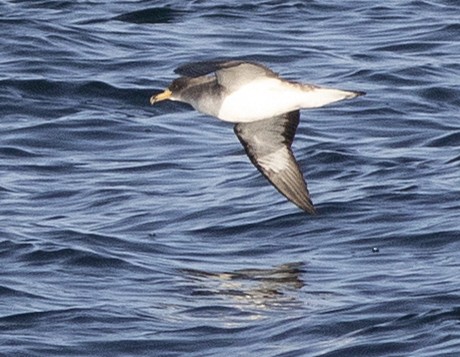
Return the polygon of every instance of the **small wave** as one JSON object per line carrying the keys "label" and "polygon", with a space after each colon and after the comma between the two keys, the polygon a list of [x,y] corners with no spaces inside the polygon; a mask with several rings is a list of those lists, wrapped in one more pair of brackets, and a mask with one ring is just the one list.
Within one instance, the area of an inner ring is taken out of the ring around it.
{"label": "small wave", "polygon": [[451,133],[443,134],[430,141],[430,142],[426,144],[429,147],[453,147],[457,148],[460,147],[460,131],[458,131]]}
{"label": "small wave", "polygon": [[117,16],[113,18],[115,20],[137,24],[152,24],[167,23],[176,22],[182,16],[183,12],[166,7],[154,7],[130,12]]}
{"label": "small wave", "polygon": [[0,284],[0,297],[5,299],[8,298],[24,298],[39,299],[43,298],[41,296],[27,292],[17,289],[9,287],[1,286]]}
{"label": "small wave", "polygon": [[19,148],[11,146],[2,146],[4,147],[0,147],[0,156],[2,156],[6,158],[27,158],[36,157],[40,155],[38,155],[28,150],[22,149],[24,148]]}
{"label": "small wave", "polygon": [[[120,88],[101,81],[84,81],[80,82],[76,81],[71,82],[67,81],[57,81],[45,79],[40,79],[14,80],[9,79],[0,81],[0,86],[13,93],[16,97],[28,99],[46,100],[46,102],[40,102],[39,106],[45,103],[51,103],[56,106],[61,105],[68,99],[69,105],[79,98],[83,103],[88,103],[88,99],[92,100],[100,106],[100,101],[107,100],[118,102],[128,102],[136,106],[148,104],[148,100],[152,93],[152,90],[147,90],[132,88]],[[28,105],[25,102],[23,106]]]}

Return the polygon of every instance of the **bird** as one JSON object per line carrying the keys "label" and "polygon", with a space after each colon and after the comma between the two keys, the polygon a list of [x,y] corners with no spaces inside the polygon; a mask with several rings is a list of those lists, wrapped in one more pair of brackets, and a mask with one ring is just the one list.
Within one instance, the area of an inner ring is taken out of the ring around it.
{"label": "bird", "polygon": [[365,94],[366,92],[336,89],[286,80],[266,66],[256,62],[236,59],[193,62],[178,66],[174,71],[180,77],[173,80],[163,92],[151,96],[150,101],[152,105],[165,100],[184,102],[200,112],[234,124],[234,131],[251,162],[270,183],[285,197],[305,212],[312,215],[316,214],[305,179],[291,148],[299,122],[300,109],[318,108],[337,101],[354,98]]}

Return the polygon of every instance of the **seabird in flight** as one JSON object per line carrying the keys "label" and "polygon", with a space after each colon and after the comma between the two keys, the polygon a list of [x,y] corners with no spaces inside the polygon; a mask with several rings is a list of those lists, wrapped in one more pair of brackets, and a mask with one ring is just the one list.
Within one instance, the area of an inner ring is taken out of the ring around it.
{"label": "seabird in flight", "polygon": [[258,63],[238,60],[210,61],[189,63],[177,68],[174,72],[182,76],[174,80],[164,92],[154,95],[149,99],[152,105],[160,101],[167,100],[179,101],[187,103],[200,112],[216,117],[224,121],[234,123],[234,132],[242,144],[249,158],[254,165],[281,194],[307,213],[315,215],[315,209],[311,200],[303,175],[291,149],[292,144],[299,121],[299,109],[315,108],[346,99],[351,99],[366,93],[362,92],[342,90],[322,87],[310,84],[303,84],[286,80],[268,68]]}

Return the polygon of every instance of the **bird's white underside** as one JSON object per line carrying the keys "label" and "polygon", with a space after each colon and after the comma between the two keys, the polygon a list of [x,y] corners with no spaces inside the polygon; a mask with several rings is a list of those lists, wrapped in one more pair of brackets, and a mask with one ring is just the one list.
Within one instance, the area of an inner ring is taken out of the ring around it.
{"label": "bird's white underside", "polygon": [[251,122],[274,117],[285,113],[304,108],[314,108],[319,107],[347,98],[355,97],[355,93],[341,90],[317,87],[303,89],[300,85],[288,83],[275,78],[262,78],[248,83],[242,86],[237,90],[227,95],[222,104],[217,116],[220,120],[238,123]]}

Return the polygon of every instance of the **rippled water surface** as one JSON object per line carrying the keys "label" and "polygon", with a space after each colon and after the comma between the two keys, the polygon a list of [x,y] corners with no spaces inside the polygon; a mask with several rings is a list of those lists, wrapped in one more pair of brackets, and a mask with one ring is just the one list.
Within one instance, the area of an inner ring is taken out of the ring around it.
{"label": "rippled water surface", "polygon": [[[455,0],[423,1],[224,1],[39,1],[0,1],[0,221],[0,355],[11,356],[456,356],[460,348],[460,49],[460,3]],[[279,195],[250,164],[230,125],[190,110],[188,106],[170,102],[151,107],[148,99],[174,79],[173,69],[184,62],[236,56],[262,62],[289,79],[367,92],[367,96],[315,110],[303,110],[294,148],[319,214],[309,217]]]}

